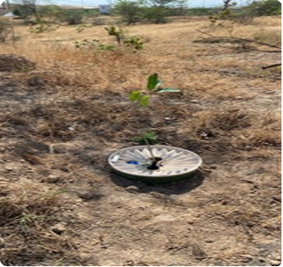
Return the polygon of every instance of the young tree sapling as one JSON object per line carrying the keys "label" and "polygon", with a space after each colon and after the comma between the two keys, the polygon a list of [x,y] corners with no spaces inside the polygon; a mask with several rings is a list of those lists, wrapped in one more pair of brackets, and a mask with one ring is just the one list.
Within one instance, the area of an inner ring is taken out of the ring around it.
{"label": "young tree sapling", "polygon": [[[172,88],[162,87],[162,82],[159,78],[157,73],[154,73],[148,77],[147,82],[146,90],[145,92],[140,90],[130,92],[129,97],[130,100],[137,103],[142,107],[148,107],[149,105],[150,98],[152,94],[156,94],[170,92],[180,92],[180,90],[178,89]],[[148,167],[146,167],[150,170],[155,170],[159,169],[158,162],[162,160],[161,158],[157,157],[155,157],[153,153],[150,145],[146,137],[144,137],[144,140],[146,144],[150,154],[150,163]]]}

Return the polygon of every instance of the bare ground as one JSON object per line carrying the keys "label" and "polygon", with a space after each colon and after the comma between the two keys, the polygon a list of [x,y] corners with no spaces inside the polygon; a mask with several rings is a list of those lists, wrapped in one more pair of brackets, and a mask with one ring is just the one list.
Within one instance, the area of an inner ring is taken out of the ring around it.
{"label": "bare ground", "polygon": [[[181,265],[185,266],[230,265],[243,265],[250,266],[279,265],[281,261],[281,240],[280,117],[280,71],[260,71],[260,65],[272,64],[278,62],[278,54],[253,52],[225,54],[225,59],[246,61],[253,71],[249,72],[240,68],[214,68],[209,64],[193,70],[195,74],[218,75],[240,92],[228,97],[224,93],[212,91],[212,96],[196,88],[184,93],[154,99],[150,111],[137,108],[127,100],[128,90],[89,91],[83,95],[69,93],[70,86],[53,87],[37,81],[32,83],[20,73],[0,72],[0,166],[0,202],[0,225],[1,229],[0,250],[1,262],[6,265],[125,265]],[[203,165],[191,180],[175,184],[149,185],[125,179],[114,173],[107,164],[107,156],[117,149],[133,145],[132,137],[142,132],[137,129],[153,129],[158,135],[160,144],[176,146],[194,151],[203,158]],[[205,57],[212,57],[216,60],[224,56],[209,52]],[[150,119],[144,120],[140,113],[144,113]],[[185,64],[185,59],[180,59],[179,64]]]}

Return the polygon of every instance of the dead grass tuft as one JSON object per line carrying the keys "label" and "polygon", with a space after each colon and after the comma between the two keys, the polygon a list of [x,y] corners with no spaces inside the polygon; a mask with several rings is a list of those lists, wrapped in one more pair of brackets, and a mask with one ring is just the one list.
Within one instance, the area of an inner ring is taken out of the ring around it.
{"label": "dead grass tuft", "polygon": [[31,214],[35,216],[40,215],[49,216],[56,211],[56,207],[60,202],[60,196],[61,192],[45,187],[41,184],[30,181],[26,179],[23,179],[11,184],[6,184],[4,183],[0,184],[6,195],[0,198],[1,205],[0,206],[0,211],[1,225],[9,224],[11,223],[15,224],[20,223],[28,223],[30,220],[24,221],[23,214]]}
{"label": "dead grass tuft", "polygon": [[276,31],[277,30],[271,31],[267,31],[263,29],[259,31],[254,33],[253,35],[253,39],[256,41],[265,43],[278,46],[281,46],[281,34]]}
{"label": "dead grass tuft", "polygon": [[220,110],[218,109],[213,109],[201,111],[196,114],[197,119],[195,119],[194,129],[197,131],[203,130],[207,132],[215,133],[220,132],[228,132],[236,129],[249,127],[251,124],[251,116],[242,110],[236,107],[225,107]]}
{"label": "dead grass tuft", "polygon": [[0,217],[1,227],[6,226],[0,234],[4,241],[4,246],[0,251],[1,262],[6,265],[24,265],[32,261],[40,262],[55,257],[60,258],[68,253],[67,251],[73,249],[71,242],[68,237],[62,236],[55,233],[50,230],[50,225],[54,225],[58,222],[57,215],[64,200],[61,191],[55,188],[51,188],[30,180],[23,178],[13,183],[8,183],[1,180],[0,187],[2,193],[0,197]]}
{"label": "dead grass tuft", "polygon": [[235,141],[237,148],[244,148],[249,149],[259,147],[281,147],[281,129],[280,116],[275,113],[267,113],[267,114],[260,116],[257,121],[254,120],[250,128],[245,129],[241,129],[238,135],[239,138]]}
{"label": "dead grass tuft", "polygon": [[241,146],[245,148],[260,147],[268,146],[275,147],[280,147],[281,145],[281,133],[279,132],[275,132],[267,130],[259,129],[248,129],[250,130],[242,131],[242,135],[241,142],[237,142],[239,147]]}

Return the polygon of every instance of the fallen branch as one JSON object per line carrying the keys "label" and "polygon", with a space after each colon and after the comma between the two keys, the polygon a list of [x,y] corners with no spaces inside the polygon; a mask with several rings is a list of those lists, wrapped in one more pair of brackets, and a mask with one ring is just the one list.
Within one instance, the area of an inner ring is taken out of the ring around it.
{"label": "fallen branch", "polygon": [[266,69],[275,67],[280,66],[281,66],[281,63],[276,63],[278,64],[267,65],[269,66],[263,66],[262,69]]}
{"label": "fallen branch", "polygon": [[[219,39],[228,39],[240,42],[244,42],[253,43],[260,45],[266,46],[274,48],[281,50],[281,47],[276,45],[271,44],[263,42],[261,42],[253,40],[243,38],[222,36],[223,37],[217,37]],[[198,30],[197,31],[208,36],[213,37],[211,38],[216,38],[216,37],[210,34],[209,33]]]}

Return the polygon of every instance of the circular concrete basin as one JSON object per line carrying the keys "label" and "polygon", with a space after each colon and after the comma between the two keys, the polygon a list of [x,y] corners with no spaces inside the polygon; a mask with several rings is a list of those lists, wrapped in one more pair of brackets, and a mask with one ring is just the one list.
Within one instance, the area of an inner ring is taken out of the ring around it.
{"label": "circular concrete basin", "polygon": [[118,173],[127,178],[153,184],[162,183],[173,182],[189,178],[195,170],[196,171],[200,166],[203,160],[197,154],[191,151],[180,148],[160,145],[153,145],[151,147],[154,158],[152,160],[149,149],[145,146],[135,146],[119,150],[111,154],[108,159],[108,162],[113,169]]}

